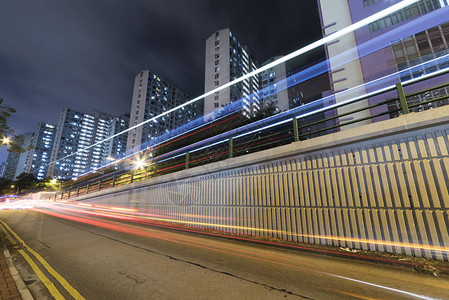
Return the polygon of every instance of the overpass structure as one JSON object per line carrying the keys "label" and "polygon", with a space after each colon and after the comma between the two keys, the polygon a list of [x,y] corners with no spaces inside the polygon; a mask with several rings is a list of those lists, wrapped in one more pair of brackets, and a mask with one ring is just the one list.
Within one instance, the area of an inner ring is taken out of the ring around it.
{"label": "overpass structure", "polygon": [[80,201],[84,203],[119,206],[131,209],[133,218],[149,221],[160,221],[180,223],[188,226],[213,229],[236,234],[271,237],[294,241],[337,246],[374,251],[397,253],[449,261],[449,105],[433,109],[414,113],[404,113],[399,117],[284,145],[242,156],[230,158],[158,176],[145,170],[138,175],[130,173],[125,185],[114,177],[71,190],[59,196],[66,201]]}

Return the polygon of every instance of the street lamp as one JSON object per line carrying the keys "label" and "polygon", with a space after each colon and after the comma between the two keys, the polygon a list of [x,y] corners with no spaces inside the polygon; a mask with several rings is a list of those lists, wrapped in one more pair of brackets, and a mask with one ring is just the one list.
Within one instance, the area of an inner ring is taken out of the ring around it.
{"label": "street lamp", "polygon": [[[55,201],[58,194],[58,192],[60,192],[62,188],[62,182],[58,181],[57,178],[54,178],[49,182],[56,187],[56,190],[54,194],[55,196]],[[62,201],[62,197],[61,195],[61,199]]]}
{"label": "street lamp", "polygon": [[145,163],[144,159],[137,158],[135,162],[134,161],[135,169],[143,169],[145,165]]}
{"label": "street lamp", "polygon": [[148,161],[149,156],[150,155],[146,154],[141,156],[140,155],[135,157],[131,162],[134,166],[134,169],[146,169],[144,168],[148,165]]}
{"label": "street lamp", "polygon": [[7,145],[9,145],[11,143],[11,139],[5,136],[4,136],[2,140],[2,144]]}
{"label": "street lamp", "polygon": [[57,190],[61,190],[62,188],[62,182],[60,182],[56,179],[58,178],[54,178],[49,182],[52,184],[56,186]]}
{"label": "street lamp", "polygon": [[[16,195],[18,195],[19,191],[19,186],[17,186]],[[15,185],[11,185],[11,188],[14,189],[15,187]]]}

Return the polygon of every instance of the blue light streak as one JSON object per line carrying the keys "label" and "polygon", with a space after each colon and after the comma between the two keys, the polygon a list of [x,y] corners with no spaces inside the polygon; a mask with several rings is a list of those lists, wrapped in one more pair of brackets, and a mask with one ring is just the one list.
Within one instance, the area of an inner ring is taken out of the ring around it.
{"label": "blue light streak", "polygon": [[[333,41],[346,34],[352,32],[405,7],[419,1],[420,0],[404,0],[360,21],[293,52],[235,80],[230,82],[163,113],[109,137],[53,162],[54,163],[96,146],[145,124],[155,120],[215,93],[216,92],[256,75],[272,67]],[[317,75],[327,71],[327,63],[323,62],[287,78],[287,88],[299,83],[307,80]],[[192,130],[196,127],[204,123],[204,118],[200,118],[190,123],[177,129],[150,142],[152,146],[158,145],[163,141],[170,138]],[[222,115],[226,115],[243,106],[240,100],[223,109],[216,113],[218,116]],[[442,12],[444,8],[433,12],[438,14],[439,18],[431,17],[430,14],[420,17],[419,20],[425,20],[422,18],[429,18],[429,22],[438,19],[441,21],[447,11]],[[308,112],[297,117],[304,117],[311,114],[325,110],[327,108],[322,108],[312,112]],[[290,121],[286,120],[269,125],[266,128],[272,127]],[[333,98],[333,96],[319,100],[318,102],[322,103]],[[369,44],[373,45],[374,43],[366,43],[365,48],[370,49]],[[93,171],[103,168],[108,165],[104,165]],[[131,154],[124,158],[128,158],[132,156]],[[378,39],[376,45],[380,44]],[[315,103],[306,106],[310,107]],[[291,115],[295,110],[288,114]],[[251,133],[255,133],[254,129]]]}

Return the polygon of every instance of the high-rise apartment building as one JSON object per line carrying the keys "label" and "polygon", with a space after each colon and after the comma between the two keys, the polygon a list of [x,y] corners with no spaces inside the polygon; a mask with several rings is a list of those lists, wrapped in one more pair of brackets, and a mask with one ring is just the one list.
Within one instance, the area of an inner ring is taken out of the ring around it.
{"label": "high-rise apartment building", "polygon": [[[22,153],[13,152],[9,152],[6,162],[6,166],[4,171],[3,178],[11,180],[16,180],[19,175],[27,171],[26,164],[29,159],[30,151],[26,151]],[[25,149],[29,148],[32,143],[34,133],[28,132],[23,135],[24,137],[23,141],[19,145]]]}
{"label": "high-rise apartment building", "polygon": [[[102,166],[104,161],[107,156],[107,152],[109,141],[101,142],[105,139],[110,136],[110,131],[111,121],[114,117],[105,113],[95,110],[91,112],[91,113],[94,118],[94,126],[93,135],[91,143],[93,146],[89,154],[89,167],[85,171],[92,169],[96,169]],[[114,142],[114,140],[111,141]]]}
{"label": "high-rise apartment building", "polygon": [[[296,107],[301,106],[322,98],[324,94],[328,93],[329,89],[329,82],[327,73],[325,72],[324,61],[320,61],[304,66],[302,61],[297,61],[289,60],[289,61],[281,63],[260,73],[260,107],[273,106],[277,107],[275,113],[285,111]],[[282,57],[278,56],[269,59],[261,65],[264,66]]]}
{"label": "high-rise apartment building", "polygon": [[[285,111],[314,102],[307,110],[320,109],[325,105],[322,101],[315,101],[321,99],[329,93],[329,85],[328,76],[325,72],[320,74],[317,70],[325,70],[324,61],[314,62],[313,64],[304,66],[301,61],[294,61],[290,60],[279,64],[260,73],[260,82],[261,86],[260,95],[260,102],[261,114],[258,115],[263,117]],[[304,118],[297,119],[300,126],[300,134],[307,132],[312,132],[325,126],[330,127],[333,123],[326,122],[326,124],[317,123],[313,126],[304,126],[309,123],[313,123],[330,117],[325,113],[321,113],[304,119]],[[264,66],[282,57],[273,57],[262,64]],[[315,135],[320,135],[320,132]]]}
{"label": "high-rise apartment building", "polygon": [[106,156],[107,142],[99,143],[107,137],[110,131],[109,124],[112,117],[107,114],[98,111],[94,111],[90,114],[81,113],[64,107],[60,117],[56,132],[54,144],[51,155],[51,162],[46,176],[64,180],[76,178],[89,170],[99,167],[104,161]]}
{"label": "high-rise apartment building", "polygon": [[[369,24],[326,45],[326,53],[329,64],[329,74],[332,91],[336,93],[359,86],[351,94],[334,97],[337,103],[352,97],[374,91],[384,86],[388,86],[427,74],[448,66],[447,59],[442,59],[447,55],[449,47],[449,25],[448,21],[449,9],[447,0],[422,0]],[[402,1],[400,0],[318,0],[323,35],[328,35]],[[448,81],[449,75],[445,75],[430,79],[407,88],[408,93],[425,89]],[[364,105],[375,104],[394,97],[395,91],[391,93],[369,98]],[[342,109],[340,112],[356,108],[352,105]],[[446,87],[445,91],[435,91],[439,95],[449,92]],[[430,93],[426,95],[418,95],[416,99],[423,97],[428,99]],[[438,106],[442,103],[436,102],[426,107]],[[381,108],[373,108],[372,113],[376,114]],[[434,64],[423,64],[435,60],[440,60]],[[369,112],[359,113],[359,117],[365,116]]]}
{"label": "high-rise apartment building", "polygon": [[7,157],[6,164],[3,174],[3,178],[10,180],[14,180],[16,179],[15,176],[18,162],[19,156],[20,154],[16,152],[9,152]]}
{"label": "high-rise apartment building", "polygon": [[[206,41],[205,64],[205,92],[210,91],[224,84],[234,80],[257,69],[258,64],[248,46],[240,44],[230,30],[227,28],[218,31],[211,35]],[[259,108],[259,97],[258,93],[259,89],[259,77],[256,75],[230,87],[224,89],[216,93],[205,98],[204,107],[204,115],[206,119],[214,118],[214,115],[207,115],[235,101],[242,101],[242,113],[248,117],[254,114]]]}
{"label": "high-rise apartment building", "polygon": [[[157,75],[147,70],[139,73],[135,79],[130,117],[129,126],[132,127],[163,113],[190,100],[190,96],[185,92],[171,83],[161,78]],[[202,116],[203,106],[203,102],[196,102],[178,110],[129,131],[127,143],[127,152],[132,153],[137,152],[147,147],[148,143],[153,139],[171,130]]]}
{"label": "high-rise apartment building", "polygon": [[110,119],[109,124],[109,132],[108,136],[113,136],[119,134],[115,137],[107,141],[106,148],[106,159],[118,159],[124,157],[126,153],[126,148],[128,133],[124,133],[120,134],[120,133],[129,128],[129,113],[118,117],[114,117]]}
{"label": "high-rise apartment building", "polygon": [[0,165],[0,178],[3,178],[3,174],[5,170],[6,166],[6,162],[2,162]]}
{"label": "high-rise apartment building", "polygon": [[26,164],[26,168],[25,172],[33,174],[36,178],[40,180],[44,179],[47,173],[48,169],[55,136],[56,128],[54,125],[39,122],[31,143],[31,148]]}
{"label": "high-rise apartment building", "polygon": [[[259,94],[260,96],[259,105],[261,110],[266,109],[272,106],[276,110],[274,113],[285,111],[289,109],[289,99],[286,76],[287,78],[286,63],[281,63],[260,73],[260,90]],[[282,57],[273,57],[268,60],[261,65],[264,66]]]}

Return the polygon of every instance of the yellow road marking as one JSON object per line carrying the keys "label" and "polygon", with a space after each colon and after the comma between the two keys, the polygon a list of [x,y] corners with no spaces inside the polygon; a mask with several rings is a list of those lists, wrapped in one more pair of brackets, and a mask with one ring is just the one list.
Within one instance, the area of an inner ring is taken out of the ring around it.
{"label": "yellow road marking", "polygon": [[22,244],[24,248],[36,257],[36,258],[54,278],[62,285],[65,290],[70,293],[71,296],[77,300],[85,300],[85,298],[76,290],[58,273],[36,252],[27,245],[25,243],[6,223],[1,220],[0,221],[0,222],[5,228],[9,230],[18,242]]}
{"label": "yellow road marking", "polygon": [[11,236],[4,226],[0,223],[0,227],[1,229],[6,235],[8,239],[11,243],[12,246],[13,244],[13,246],[17,244],[16,242]]}
{"label": "yellow road marking", "polygon": [[62,299],[64,299],[63,295],[61,294],[55,286],[43,273],[30,257],[24,250],[18,250],[18,251],[24,258],[26,260],[33,270],[44,284],[53,297],[57,300]]}
{"label": "yellow road marking", "polygon": [[342,291],[341,290],[331,289],[327,288],[327,290],[332,292],[337,293],[344,295],[353,297],[358,299],[369,300],[377,300],[381,298],[373,298],[366,296],[358,294]]}

